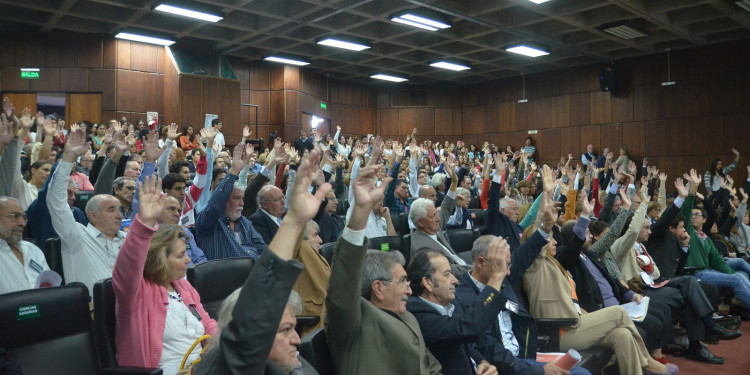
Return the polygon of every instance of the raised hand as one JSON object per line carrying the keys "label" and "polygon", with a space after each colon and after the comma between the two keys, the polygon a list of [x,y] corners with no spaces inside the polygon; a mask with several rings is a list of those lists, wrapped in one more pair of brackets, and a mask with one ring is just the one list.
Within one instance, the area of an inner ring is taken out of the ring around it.
{"label": "raised hand", "polygon": [[15,108],[11,102],[10,101],[8,97],[4,97],[2,103],[2,112],[5,116],[7,121],[12,121],[14,116],[15,116]]}
{"label": "raised hand", "polygon": [[400,143],[396,142],[393,142],[393,154],[397,157],[403,157],[404,153],[404,151],[403,147]]}
{"label": "raised hand", "polygon": [[308,189],[311,185],[313,180],[313,176],[318,168],[318,164],[322,154],[317,150],[313,150],[302,161],[297,171],[297,175],[293,189],[289,207],[285,220],[290,219],[300,226],[304,225],[316,215],[328,191],[332,188],[330,184],[326,183],[319,185],[315,195],[310,194]]}
{"label": "raised hand", "polygon": [[90,147],[86,140],[86,133],[81,129],[69,133],[66,142],[65,146],[63,159],[66,161],[71,162],[75,161],[78,157],[86,153]]}
{"label": "raised hand", "polygon": [[378,166],[369,166],[359,170],[359,174],[353,183],[353,189],[356,205],[361,208],[365,208],[369,211],[378,202],[383,200],[385,189],[392,179],[391,177],[384,178],[379,188],[375,186],[376,176],[376,171],[382,167]]}
{"label": "raised hand", "polygon": [[239,175],[239,174],[248,162],[250,157],[250,153],[246,152],[246,145],[239,144],[234,148],[233,153],[232,162],[229,171],[230,174]]}
{"label": "raised hand", "polygon": [[[587,198],[587,195],[583,190],[578,196],[581,204],[582,210],[582,215],[589,216],[593,213],[595,204],[594,198],[589,201]],[[594,194],[596,193],[595,191]]]}
{"label": "raised hand", "polygon": [[12,124],[8,120],[4,112],[0,116],[0,149],[4,148],[7,145],[12,141],[14,137],[14,133]]}
{"label": "raised hand", "polygon": [[543,191],[547,193],[554,191],[555,187],[555,177],[552,170],[549,166],[545,164],[542,168],[541,172],[543,185]]}
{"label": "raised hand", "polygon": [[620,189],[619,192],[622,204],[622,208],[629,211],[632,204],[631,200],[626,193],[624,189]]}
{"label": "raised hand", "polygon": [[501,287],[504,279],[510,272],[506,262],[510,257],[510,247],[506,239],[498,236],[489,244],[486,257],[485,263],[490,275],[488,285],[499,291]]}
{"label": "raised hand", "polygon": [[152,176],[147,176],[143,182],[138,182],[138,187],[139,201],[137,217],[142,223],[150,227],[154,227],[164,208],[164,204],[166,195],[162,194],[161,181]]}
{"label": "raised hand", "polygon": [[122,125],[118,122],[114,122],[116,123],[113,123],[113,127],[116,133],[118,133],[122,131],[123,129]]}
{"label": "raised hand", "polygon": [[677,189],[679,197],[683,198],[683,199],[687,197],[688,195],[688,189],[685,187],[684,182],[682,178],[676,178],[674,184],[676,189]]}
{"label": "raised hand", "polygon": [[691,183],[692,184],[698,186],[699,183],[700,185],[701,179],[696,169],[691,169],[690,171],[690,175],[689,179]]}
{"label": "raised hand", "polygon": [[161,156],[164,151],[164,148],[159,148],[158,144],[159,138],[158,133],[154,132],[150,132],[147,136],[143,138],[144,157],[146,162],[154,162]]}
{"label": "raised hand", "polygon": [[[105,130],[105,135],[102,141],[103,146],[111,144],[114,140],[114,129],[110,127]],[[106,146],[102,148],[106,149]]]}
{"label": "raised hand", "polygon": [[19,138],[22,131],[24,135],[28,133],[33,125],[34,121],[33,117],[31,116],[31,112],[29,108],[24,108],[19,119],[22,128],[19,131]]}
{"label": "raised hand", "polygon": [[207,143],[213,141],[213,140],[216,136],[218,134],[218,130],[216,128],[212,127],[210,128],[205,128],[201,129],[200,134],[201,138],[207,141]]}
{"label": "raised hand", "polygon": [[244,126],[243,129],[242,135],[242,139],[245,140],[249,138],[252,134],[252,132],[249,127],[250,126]]}
{"label": "raised hand", "polygon": [[731,151],[734,155],[739,156],[740,156],[740,152],[737,149],[733,148],[732,147]]}
{"label": "raised hand", "polygon": [[181,134],[178,129],[178,125],[175,123],[171,123],[168,128],[167,135],[168,139],[173,141],[177,140],[177,139],[180,135]]}
{"label": "raised hand", "polygon": [[365,145],[361,144],[355,146],[354,151],[356,157],[363,158],[363,157],[367,151],[367,147]]}
{"label": "raised hand", "polygon": [[628,170],[629,170],[631,175],[634,176],[636,175],[637,171],[637,166],[635,162],[631,160],[628,163]]}
{"label": "raised hand", "polygon": [[120,152],[121,153],[126,151],[129,150],[129,146],[127,142],[125,134],[121,132],[116,132],[114,136],[114,140],[113,143],[115,147],[116,152]]}

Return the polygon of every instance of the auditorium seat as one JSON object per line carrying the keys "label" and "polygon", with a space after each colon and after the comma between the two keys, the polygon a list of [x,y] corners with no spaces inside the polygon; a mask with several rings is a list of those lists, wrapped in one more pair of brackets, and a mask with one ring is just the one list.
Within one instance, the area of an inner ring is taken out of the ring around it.
{"label": "auditorium seat", "polygon": [[474,238],[474,234],[473,230],[469,229],[454,229],[452,230],[444,231],[444,235],[445,234],[450,244],[454,251],[458,254],[471,251],[473,246]]}
{"label": "auditorium seat", "polygon": [[254,260],[249,257],[243,257],[239,258],[217,259],[191,266],[187,271],[187,279],[200,295],[202,304],[205,310],[212,318],[217,319],[221,304],[226,297],[244,284],[254,264]]}
{"label": "auditorium seat", "polygon": [[301,357],[308,361],[312,366],[317,371],[319,375],[335,375],[332,359],[326,339],[324,328],[320,328],[311,332],[301,339],[302,341],[299,349]]}
{"label": "auditorium seat", "polygon": [[110,368],[100,365],[91,319],[88,289],[84,286],[80,284],[53,288],[35,289],[7,294],[0,296],[0,346],[6,349],[10,361],[20,366],[25,375],[56,375],[141,374],[162,374],[162,369]]}
{"label": "auditorium seat", "polygon": [[411,233],[408,222],[408,213],[399,213],[398,216],[398,220],[393,222],[395,228],[398,234],[402,236],[407,235]]}
{"label": "auditorium seat", "polygon": [[80,209],[85,213],[85,207],[89,200],[95,195],[96,195],[94,191],[79,191],[77,192],[76,193],[76,200],[74,204],[74,206],[79,208]]}
{"label": "auditorium seat", "polygon": [[321,245],[319,249],[320,254],[328,261],[329,265],[331,265],[332,267],[333,255],[336,243],[332,242],[333,243],[329,243]]}
{"label": "auditorium seat", "polygon": [[368,249],[373,249],[387,251],[401,250],[402,246],[402,238],[399,236],[383,236],[369,239]]}
{"label": "auditorium seat", "polygon": [[63,279],[63,284],[65,283],[61,250],[61,240],[56,237],[47,239],[42,250],[50,270],[57,272]]}

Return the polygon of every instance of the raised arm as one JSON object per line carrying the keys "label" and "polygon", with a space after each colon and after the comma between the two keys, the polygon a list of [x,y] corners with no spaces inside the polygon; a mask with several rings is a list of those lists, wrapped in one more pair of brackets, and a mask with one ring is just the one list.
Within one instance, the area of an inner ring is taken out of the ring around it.
{"label": "raised arm", "polygon": [[84,154],[89,146],[85,141],[86,137],[85,132],[81,129],[69,134],[65,147],[62,160],[59,164],[49,185],[47,200],[47,206],[53,227],[64,244],[62,248],[71,251],[79,250],[83,246],[80,246],[83,228],[75,223],[74,216],[67,202],[67,189],[74,161],[80,156]]}
{"label": "raised arm", "polygon": [[196,219],[196,229],[198,233],[208,232],[218,221],[223,214],[224,209],[234,188],[234,184],[238,179],[237,174],[240,173],[249,160],[253,148],[249,145],[245,146],[239,145],[235,147],[233,154],[232,164],[226,176],[216,187],[213,192],[205,209],[197,214]]}

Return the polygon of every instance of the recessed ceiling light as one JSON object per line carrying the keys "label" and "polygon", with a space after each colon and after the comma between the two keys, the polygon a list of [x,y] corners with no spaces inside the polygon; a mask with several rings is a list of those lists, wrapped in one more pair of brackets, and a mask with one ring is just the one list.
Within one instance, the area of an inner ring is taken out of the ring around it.
{"label": "recessed ceiling light", "polygon": [[544,3],[550,0],[529,0],[532,2],[536,4],[539,4]]}
{"label": "recessed ceiling light", "polygon": [[371,78],[376,79],[384,80],[394,82],[401,82],[408,81],[408,79],[403,77],[396,76],[387,74],[381,74],[375,74],[370,76]]}
{"label": "recessed ceiling light", "polygon": [[603,31],[616,36],[623,39],[632,39],[640,37],[644,37],[648,35],[648,33],[637,28],[628,22],[626,21],[619,21],[600,26],[599,29]]}
{"label": "recessed ceiling light", "polygon": [[442,29],[450,28],[452,26],[450,24],[423,16],[412,13],[404,13],[397,16],[391,18],[392,21],[401,23],[425,29],[432,31],[436,31]]}
{"label": "recessed ceiling light", "polygon": [[162,3],[156,6],[154,10],[162,12],[206,21],[211,22],[217,22],[223,19],[222,16],[199,11],[176,6]]}
{"label": "recessed ceiling light", "polygon": [[311,64],[310,63],[310,62],[299,59],[287,57],[276,56],[270,55],[272,56],[267,56],[263,58],[263,60],[268,61],[274,62],[299,66],[303,66]]}
{"label": "recessed ceiling light", "polygon": [[430,64],[430,66],[451,70],[457,71],[461,71],[470,69],[470,67],[468,66],[463,65],[455,63],[453,63],[445,61],[438,61]]}
{"label": "recessed ceiling light", "polygon": [[114,36],[115,38],[128,40],[158,45],[169,46],[175,43],[175,41],[161,38],[148,36],[144,35],[135,34],[127,32],[121,32]]}
{"label": "recessed ceiling light", "polygon": [[549,54],[549,52],[535,48],[529,47],[524,45],[514,46],[516,47],[507,48],[506,51],[531,57],[537,57],[547,55]]}
{"label": "recessed ceiling light", "polygon": [[362,43],[334,38],[335,37],[328,37],[317,41],[317,45],[318,44],[350,50],[359,51],[366,49],[371,48],[370,46]]}

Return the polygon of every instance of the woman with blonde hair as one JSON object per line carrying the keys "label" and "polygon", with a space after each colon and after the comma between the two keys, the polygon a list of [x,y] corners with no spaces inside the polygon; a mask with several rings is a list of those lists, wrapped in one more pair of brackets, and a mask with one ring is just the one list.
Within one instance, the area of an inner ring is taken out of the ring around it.
{"label": "woman with blonde hair", "polygon": [[[149,177],[144,183],[139,183],[139,211],[132,223],[127,237],[121,248],[113,269],[113,285],[116,298],[116,331],[117,361],[120,366],[162,368],[165,375],[176,374],[184,357],[194,342],[204,335],[213,335],[217,330],[217,324],[203,309],[198,292],[184,279],[190,258],[186,253],[187,236],[181,227],[176,225],[159,226],[157,220],[164,209],[165,195],[161,195],[161,183]],[[199,358],[201,347],[197,346],[188,356],[187,364]]]}

